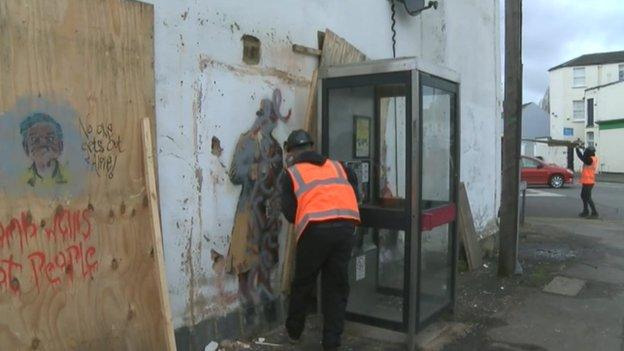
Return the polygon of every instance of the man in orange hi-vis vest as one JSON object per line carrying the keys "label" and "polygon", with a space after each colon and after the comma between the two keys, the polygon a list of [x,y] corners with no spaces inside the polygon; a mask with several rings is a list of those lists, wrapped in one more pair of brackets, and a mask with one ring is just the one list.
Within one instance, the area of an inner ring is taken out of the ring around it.
{"label": "man in orange hi-vis vest", "polygon": [[324,350],[336,350],[340,347],[349,290],[348,275],[348,265],[354,240],[355,227],[360,221],[358,202],[356,193],[357,177],[350,169],[339,162],[329,159],[313,150],[313,141],[309,134],[302,130],[296,130],[290,134],[285,144],[288,162],[288,167],[282,177],[282,212],[289,221],[294,223],[297,241],[295,272],[292,284],[286,328],[291,343],[298,343],[304,329],[309,297],[314,289],[318,273],[321,272],[322,281],[323,345]]}
{"label": "man in orange hi-vis vest", "polygon": [[[596,156],[596,149],[592,146],[588,146],[582,154],[580,148],[576,149],[577,157],[583,162],[583,166],[581,176],[582,191],[581,192],[581,198],[583,202],[583,210],[579,215],[580,217],[596,219],[599,216],[592,198],[592,191],[594,187],[598,165],[598,159]],[[589,208],[591,208],[591,213],[590,215]]]}

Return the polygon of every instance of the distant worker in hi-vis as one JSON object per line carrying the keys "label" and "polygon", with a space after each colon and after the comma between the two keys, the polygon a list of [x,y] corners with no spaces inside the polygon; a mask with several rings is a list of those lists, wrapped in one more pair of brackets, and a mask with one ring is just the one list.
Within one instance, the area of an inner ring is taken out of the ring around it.
{"label": "distant worker in hi-vis", "polygon": [[[582,185],[581,198],[583,202],[583,211],[578,215],[581,217],[595,219],[599,217],[599,216],[592,198],[592,192],[595,185],[596,175],[598,167],[598,160],[595,147],[589,146],[582,153],[580,148],[576,148],[576,152],[579,159],[583,162],[583,166],[580,180]],[[588,211],[591,207],[591,213]]]}
{"label": "distant worker in hi-vis", "polygon": [[282,177],[282,212],[289,221],[294,224],[297,237],[295,272],[292,285],[286,328],[290,342],[294,344],[299,342],[303,331],[310,298],[319,272],[322,272],[322,289],[323,338],[322,342],[324,350],[337,350],[340,346],[349,291],[348,266],[354,241],[355,226],[360,222],[360,217],[356,192],[357,186],[357,177],[351,169],[314,151],[312,137],[304,130],[296,130],[290,134],[285,144],[288,167]]}

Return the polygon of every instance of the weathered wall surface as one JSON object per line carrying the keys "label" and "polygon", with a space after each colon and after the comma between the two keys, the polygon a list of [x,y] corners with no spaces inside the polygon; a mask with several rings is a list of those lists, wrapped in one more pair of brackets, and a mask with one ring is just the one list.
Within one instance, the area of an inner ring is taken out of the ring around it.
{"label": "weathered wall surface", "polygon": [[[271,1],[259,2],[182,0],[178,1],[151,0],[155,6],[156,96],[159,178],[166,262],[175,327],[191,326],[216,317],[224,316],[238,307],[265,302],[276,294],[274,275],[279,271],[278,256],[285,226],[275,223],[275,208],[265,205],[273,201],[269,192],[274,176],[273,161],[289,131],[302,126],[309,81],[317,59],[296,54],[290,50],[293,43],[317,47],[317,31],[329,28],[352,43],[371,59],[392,58],[391,4],[377,0],[319,1]],[[441,1],[438,11],[429,10],[414,19],[397,4],[397,56],[418,56],[459,71],[462,81],[462,179],[467,182],[478,229],[483,233],[492,229],[495,222],[499,196],[500,144],[500,108],[498,59],[498,0]],[[275,317],[275,306],[266,305],[261,310],[246,309],[240,319],[231,318],[222,323],[202,324],[202,328],[213,328],[202,335],[225,335],[221,326]],[[229,260],[230,239],[255,227],[250,248],[261,254]],[[261,59],[258,65],[246,65],[243,60],[243,34],[253,35],[261,41]],[[280,102],[272,98],[277,88],[281,93]],[[239,274],[246,265],[252,267],[249,274]]]}
{"label": "weathered wall surface", "polygon": [[[614,128],[605,124],[591,128],[587,128],[587,132],[594,132],[595,138],[595,143],[600,161],[600,171],[605,172],[611,172],[624,173],[624,155],[621,151],[622,139],[624,135],[624,127]],[[594,115],[596,123],[618,120],[624,118],[624,101],[622,97],[624,94],[624,82],[620,82],[610,85],[595,89],[585,91],[585,99],[594,99]]]}

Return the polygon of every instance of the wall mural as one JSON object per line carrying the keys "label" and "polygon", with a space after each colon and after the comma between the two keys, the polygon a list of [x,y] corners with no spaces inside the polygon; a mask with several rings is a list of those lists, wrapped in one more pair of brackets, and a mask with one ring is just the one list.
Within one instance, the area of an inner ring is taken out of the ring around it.
{"label": "wall mural", "polygon": [[257,305],[263,304],[265,317],[269,322],[277,320],[275,294],[271,285],[271,274],[279,260],[278,254],[279,250],[278,236],[281,229],[280,208],[280,198],[278,188],[278,178],[283,168],[282,148],[272,134],[279,120],[286,122],[290,117],[291,111],[284,117],[280,112],[282,98],[280,90],[276,89],[273,93],[272,99],[262,99],[255,121],[250,129],[239,137],[229,172],[231,182],[242,187],[236,211],[226,265],[226,272],[238,275],[240,299],[245,312],[246,323],[253,324]]}
{"label": "wall mural", "polygon": [[84,161],[83,151],[81,150],[82,138],[78,129],[76,113],[70,105],[64,102],[55,102],[37,97],[24,97],[17,102],[13,109],[0,114],[0,160],[0,192],[10,196],[19,197],[32,192],[37,196],[50,197],[72,197],[84,192],[89,166]]}

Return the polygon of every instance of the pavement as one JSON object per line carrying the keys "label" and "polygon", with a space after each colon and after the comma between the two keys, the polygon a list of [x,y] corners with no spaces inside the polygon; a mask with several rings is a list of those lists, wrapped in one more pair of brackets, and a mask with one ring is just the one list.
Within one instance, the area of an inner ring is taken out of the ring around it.
{"label": "pavement", "polygon": [[521,233],[518,256],[524,271],[522,275],[506,278],[496,277],[496,262],[490,259],[480,271],[461,273],[458,280],[458,298],[456,312],[449,320],[474,326],[464,337],[450,339],[441,349],[448,350],[624,350],[624,209],[624,184],[601,183],[597,185],[594,197],[602,216],[599,220],[580,219],[576,216],[579,211],[578,185],[559,190],[543,189],[530,189],[527,199],[527,219]]}
{"label": "pavement", "polygon": [[624,183],[624,174],[622,173],[599,173],[597,176],[598,181],[610,182],[619,183]]}
{"label": "pavement", "polygon": [[[450,331],[431,338],[431,342],[422,345],[422,350],[432,351],[489,350],[513,351],[517,350],[534,351],[550,350],[581,351],[624,351],[624,184],[612,183],[598,183],[593,196],[602,217],[596,221],[576,217],[581,207],[578,184],[557,190],[546,188],[531,188],[528,192],[525,224],[521,229],[518,255],[524,273],[508,278],[497,277],[496,257],[486,258],[482,267],[475,271],[458,273],[455,313],[443,316],[439,324],[451,327],[437,328]],[[274,346],[248,343],[249,347],[238,349],[304,351],[321,350],[319,343],[321,327],[317,317],[313,317],[305,333],[303,345],[294,346],[281,344],[286,336],[282,328],[267,335],[264,341]],[[342,350],[372,351],[383,350],[393,351],[404,350],[403,346],[345,333]]]}

